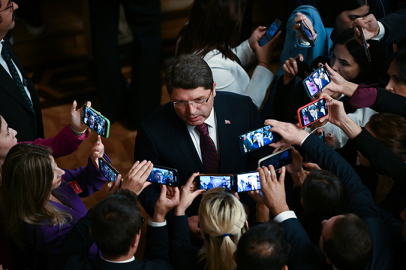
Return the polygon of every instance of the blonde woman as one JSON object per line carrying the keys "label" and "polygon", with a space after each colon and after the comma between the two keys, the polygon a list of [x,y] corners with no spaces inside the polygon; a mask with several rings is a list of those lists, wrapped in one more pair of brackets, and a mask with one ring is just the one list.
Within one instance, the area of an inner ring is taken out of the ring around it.
{"label": "blonde woman", "polygon": [[204,241],[203,248],[201,249],[190,244],[190,238],[188,230],[187,216],[185,215],[185,211],[190,205],[196,196],[204,193],[204,190],[198,190],[194,191],[194,185],[193,181],[197,174],[196,172],[189,179],[185,186],[182,187],[180,201],[179,205],[175,208],[173,244],[173,252],[172,261],[175,269],[193,269],[228,270],[235,269],[236,265],[233,259],[233,255],[236,250],[238,242],[243,233],[247,230],[247,217],[243,206],[239,200],[225,189],[221,187],[212,189],[206,192],[201,201],[199,212],[199,224]]}

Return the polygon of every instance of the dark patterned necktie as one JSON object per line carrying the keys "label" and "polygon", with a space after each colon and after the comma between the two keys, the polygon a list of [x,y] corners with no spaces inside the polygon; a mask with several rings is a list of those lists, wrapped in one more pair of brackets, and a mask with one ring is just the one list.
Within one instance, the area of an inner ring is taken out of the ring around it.
{"label": "dark patterned necktie", "polygon": [[9,69],[9,71],[13,79],[20,90],[23,96],[28,103],[32,112],[34,113],[35,125],[35,129],[37,129],[36,122],[36,118],[35,113],[32,102],[28,96],[28,95],[15,67],[11,59],[5,44],[4,40],[2,43],[2,48],[1,55],[4,60],[6,63]]}
{"label": "dark patterned necktie", "polygon": [[200,146],[203,164],[203,165],[205,169],[205,173],[218,173],[219,171],[219,159],[217,151],[214,143],[210,136],[209,137],[208,127],[206,123],[202,123],[204,124],[194,127],[200,134]]}

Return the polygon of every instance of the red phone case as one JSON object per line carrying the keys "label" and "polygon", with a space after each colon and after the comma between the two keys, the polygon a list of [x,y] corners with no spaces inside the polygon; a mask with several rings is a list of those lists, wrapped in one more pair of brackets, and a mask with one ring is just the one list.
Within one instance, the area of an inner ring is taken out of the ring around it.
{"label": "red phone case", "polygon": [[321,100],[325,100],[324,101],[326,105],[326,101],[327,102],[325,98],[320,98],[322,99],[318,99],[302,107],[297,110],[297,114],[300,127],[303,128],[304,128],[318,121],[319,121],[324,118],[328,115],[328,110],[327,110],[325,115],[322,117],[316,119],[315,121],[307,123],[306,125],[303,124],[301,120],[302,118],[300,113],[302,109],[303,109],[310,106],[311,105]]}

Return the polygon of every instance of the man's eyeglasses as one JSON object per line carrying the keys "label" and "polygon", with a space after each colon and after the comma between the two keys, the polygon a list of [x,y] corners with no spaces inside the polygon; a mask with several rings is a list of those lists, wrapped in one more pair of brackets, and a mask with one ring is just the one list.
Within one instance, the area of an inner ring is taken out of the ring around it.
{"label": "man's eyeglasses", "polygon": [[14,6],[14,2],[11,0],[9,0],[8,4],[7,5],[4,9],[0,10],[0,12],[2,12],[11,8],[13,13],[12,21],[14,21],[15,17]]}
{"label": "man's eyeglasses", "polygon": [[185,108],[190,105],[189,104],[197,108],[197,106],[201,106],[202,104],[207,103],[210,98],[210,97],[212,93],[212,89],[209,94],[206,98],[200,98],[190,101],[184,101],[172,102],[175,108]]}

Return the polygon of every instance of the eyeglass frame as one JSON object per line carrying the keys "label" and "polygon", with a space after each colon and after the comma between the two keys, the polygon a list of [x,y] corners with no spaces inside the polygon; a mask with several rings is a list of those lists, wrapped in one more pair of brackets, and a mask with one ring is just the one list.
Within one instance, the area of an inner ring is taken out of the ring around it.
{"label": "eyeglass frame", "polygon": [[16,20],[15,19],[14,5],[14,1],[13,0],[9,0],[8,4],[4,9],[0,10],[0,12],[2,12],[11,8],[13,13],[12,21]]}
{"label": "eyeglass frame", "polygon": [[[195,103],[196,104],[199,105],[203,105],[203,104],[208,102],[212,94],[213,90],[211,88],[209,95],[208,94],[207,98],[203,99],[202,100],[200,103],[196,102],[197,99],[190,101],[180,101],[172,102],[173,105],[176,109],[177,107],[175,106],[178,104],[183,104],[186,108],[190,103],[195,109],[196,107]],[[183,107],[181,106],[177,108],[179,108]],[[198,99],[200,99],[199,97]]]}

